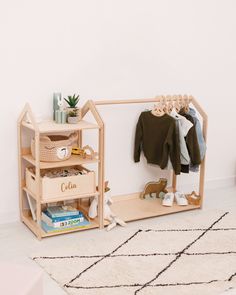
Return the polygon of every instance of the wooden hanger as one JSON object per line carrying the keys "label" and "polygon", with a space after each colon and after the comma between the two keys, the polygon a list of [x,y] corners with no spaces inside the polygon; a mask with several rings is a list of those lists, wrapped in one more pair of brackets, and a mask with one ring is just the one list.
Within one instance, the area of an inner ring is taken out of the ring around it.
{"label": "wooden hanger", "polygon": [[167,113],[170,114],[174,107],[173,100],[172,96],[168,95],[167,96]]}
{"label": "wooden hanger", "polygon": [[174,95],[174,107],[177,113],[180,111],[181,107],[180,103],[181,99],[181,97],[176,95]]}
{"label": "wooden hanger", "polygon": [[151,112],[154,115],[160,117],[164,115],[165,113],[163,109],[163,98],[164,97],[160,96],[155,97],[158,99],[158,102],[154,104],[154,106]]}
{"label": "wooden hanger", "polygon": [[162,100],[163,106],[163,110],[167,115],[169,112],[167,99],[167,96],[163,96],[163,102]]}
{"label": "wooden hanger", "polygon": [[190,101],[189,97],[186,95],[184,95],[184,99],[185,103],[184,109],[186,113],[189,111],[189,107]]}
{"label": "wooden hanger", "polygon": [[179,95],[179,102],[180,108],[181,110],[184,106],[184,100],[182,95]]}

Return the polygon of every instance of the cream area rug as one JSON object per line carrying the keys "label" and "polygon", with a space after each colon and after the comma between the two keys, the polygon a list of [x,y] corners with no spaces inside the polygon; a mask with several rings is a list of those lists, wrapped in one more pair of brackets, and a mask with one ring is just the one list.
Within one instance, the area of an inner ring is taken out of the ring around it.
{"label": "cream area rug", "polygon": [[94,230],[87,231],[86,235],[75,233],[72,245],[63,246],[62,238],[59,245],[56,249],[46,249],[33,258],[49,275],[61,285],[68,294],[79,295],[106,295],[110,294],[119,295],[152,295],[156,294],[167,295],[217,295],[236,287],[236,217],[235,213],[216,211],[204,212],[194,210],[191,214],[183,213],[152,219],[148,228],[136,228],[132,224],[126,228],[116,228],[110,232]]}

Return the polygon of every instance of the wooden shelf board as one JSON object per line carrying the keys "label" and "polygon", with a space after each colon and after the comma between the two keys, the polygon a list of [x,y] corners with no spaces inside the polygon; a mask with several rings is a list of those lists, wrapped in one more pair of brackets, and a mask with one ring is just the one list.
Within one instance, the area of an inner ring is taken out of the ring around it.
{"label": "wooden shelf board", "polygon": [[[68,160],[56,162],[40,162],[40,169],[47,169],[63,167],[80,165],[93,163],[97,163],[100,161],[97,159],[84,159],[76,155],[72,155]],[[36,162],[34,158],[33,158],[31,154],[26,154],[28,155],[23,155],[22,158],[31,164],[35,166],[36,166]]]}
{"label": "wooden shelf board", "polygon": [[[99,125],[82,120],[79,123],[75,124],[58,124],[53,121],[44,121],[36,124],[40,133],[49,133],[56,132],[54,133],[61,132],[67,132],[80,130],[87,129],[99,129]],[[35,130],[34,126],[32,124],[25,121],[22,121],[22,126],[23,126],[32,130]]]}
{"label": "wooden shelf board", "polygon": [[[35,160],[32,156],[31,154],[25,154],[27,155],[22,155],[22,159],[26,160],[26,161],[34,166],[36,166],[36,164]],[[41,161],[40,164],[42,163]]]}
{"label": "wooden shelf board", "polygon": [[65,197],[56,198],[50,199],[52,198],[48,199],[43,199],[41,200],[41,204],[52,203],[62,201],[74,200],[75,199],[87,198],[95,196],[99,194],[98,192],[93,192],[95,193],[83,194],[77,195]]}
{"label": "wooden shelf board", "polygon": [[24,191],[30,195],[36,202],[37,200],[37,196],[29,190],[28,191],[27,187],[24,187],[22,188],[23,190]]}
{"label": "wooden shelf board", "polygon": [[40,229],[35,221],[34,222],[28,210],[23,210],[22,219],[22,220],[33,233],[37,236],[37,232],[38,234],[40,231],[41,237],[47,237],[52,236],[69,233],[79,231],[90,229],[97,228],[99,227],[97,219],[90,221],[90,224],[87,226],[64,231],[50,233],[46,233],[40,226]]}
{"label": "wooden shelf board", "polygon": [[73,229],[64,231],[49,233],[47,233],[42,229],[41,228],[41,233],[42,237],[48,237],[58,235],[69,233],[85,230],[97,228],[99,227],[98,222],[97,224],[96,220],[92,220],[91,222],[90,220],[90,224],[84,227],[80,228]]}
{"label": "wooden shelf board", "polygon": [[139,193],[134,193],[136,194],[132,194],[119,197],[113,197],[113,203],[111,206],[111,210],[124,221],[131,221],[148,218],[153,217],[190,210],[199,209],[201,205],[178,206],[175,202],[172,207],[166,207],[161,205],[161,199],[145,200],[141,200],[139,197]]}
{"label": "wooden shelf board", "polygon": [[[45,199],[41,199],[40,203],[43,204],[58,202],[63,201],[74,200],[83,198],[87,198],[95,196],[100,194],[98,192],[94,192],[94,193],[83,194],[70,196],[66,197],[55,198]],[[30,191],[25,187],[21,188],[30,195],[34,199],[37,201],[37,198],[36,194],[35,194]]]}

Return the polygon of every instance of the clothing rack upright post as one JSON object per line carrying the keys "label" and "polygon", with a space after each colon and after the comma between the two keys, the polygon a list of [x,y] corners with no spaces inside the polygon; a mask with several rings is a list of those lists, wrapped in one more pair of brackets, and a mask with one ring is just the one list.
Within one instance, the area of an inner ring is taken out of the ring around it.
{"label": "clothing rack upright post", "polygon": [[[113,206],[114,210],[117,208],[119,212],[117,213],[123,218],[127,221],[131,220],[135,220],[144,218],[172,213],[176,212],[201,208],[203,203],[204,193],[205,169],[205,156],[200,165],[199,185],[199,189],[198,193],[200,197],[200,205],[190,205],[184,208],[173,208],[172,210],[163,208],[156,215],[152,215],[155,213],[149,215],[145,213],[138,216],[132,215],[132,213],[130,217],[125,218],[126,216],[122,214],[122,208],[118,208],[118,205],[116,207],[116,202],[118,203],[118,197]],[[153,103],[160,102],[163,97],[164,96],[160,96],[155,98],[139,99],[115,100],[111,100],[91,101],[89,102],[93,105],[95,109],[99,106],[110,105],[129,104],[148,103]],[[202,132],[206,143],[207,140],[207,132],[208,118],[206,113],[197,101],[193,96],[185,96],[183,97],[187,97],[189,101],[195,108],[202,118]],[[172,183],[172,190],[176,192],[177,182],[177,177],[173,172]],[[120,200],[127,200],[135,198],[134,196],[135,194],[137,198],[137,193],[126,196],[120,197]],[[175,96],[167,96],[166,101],[170,100],[175,101],[183,96],[173,95]],[[96,114],[99,114],[98,110]]]}

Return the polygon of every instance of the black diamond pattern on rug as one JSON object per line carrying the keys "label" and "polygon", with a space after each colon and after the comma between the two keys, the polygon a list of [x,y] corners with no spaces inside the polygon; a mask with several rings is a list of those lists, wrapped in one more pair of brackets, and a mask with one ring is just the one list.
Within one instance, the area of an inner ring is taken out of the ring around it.
{"label": "black diamond pattern on rug", "polygon": [[[77,273],[73,274],[63,286],[68,290],[76,290],[79,292],[72,294],[138,294],[142,295],[151,294],[159,294],[159,289],[162,295],[174,293],[175,288],[185,288],[185,294],[191,294],[190,288],[198,286],[199,290],[208,285],[215,285],[225,282],[229,285],[236,277],[236,248],[235,239],[232,239],[236,232],[236,227],[224,227],[220,226],[225,218],[230,213],[226,212],[215,219],[209,226],[204,228],[166,229],[154,229],[138,230],[107,254],[103,255],[40,256],[32,258],[37,262],[45,260],[52,261],[61,261],[65,260],[70,261],[86,261],[86,266]],[[217,248],[217,237],[224,238],[227,242],[223,250],[220,246]],[[169,243],[162,245],[156,242],[164,240],[168,237]],[[109,282],[109,276],[116,277],[116,281]],[[133,273],[140,272],[138,281]],[[99,284],[94,285],[93,280],[95,276]],[[94,293],[81,293],[86,290],[90,291],[94,290]],[[229,258],[235,262],[228,265]],[[155,250],[153,252],[153,243],[156,243]],[[124,280],[128,275],[129,283]],[[183,271],[183,264],[188,271]],[[174,245],[177,238],[178,240],[178,245]],[[146,245],[144,239],[148,237]],[[224,272],[219,276],[223,268]],[[226,256],[228,259],[221,259]],[[154,264],[156,267],[149,267]],[[206,265],[206,256],[208,261]]]}

